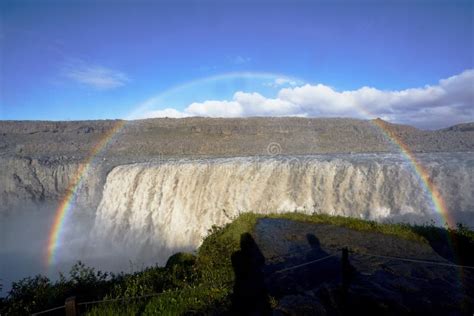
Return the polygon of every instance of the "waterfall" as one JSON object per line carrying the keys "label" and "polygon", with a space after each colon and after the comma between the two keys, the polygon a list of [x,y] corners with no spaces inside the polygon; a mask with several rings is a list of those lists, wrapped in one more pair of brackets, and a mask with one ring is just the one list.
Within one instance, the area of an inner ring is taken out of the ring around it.
{"label": "waterfall", "polygon": [[[108,174],[91,235],[94,241],[107,241],[110,247],[131,250],[136,256],[158,257],[161,264],[173,252],[180,250],[191,250],[197,248],[212,225],[222,225],[229,222],[240,213],[250,211],[262,214],[286,212],[323,213],[361,218],[379,221],[405,221],[421,223],[433,220],[442,226],[443,218],[434,210],[429,194],[410,164],[399,155],[389,154],[361,154],[357,155],[347,155],[287,157],[281,156],[262,158],[256,157],[166,161],[159,163],[143,163],[117,166]],[[461,220],[473,220],[474,200],[472,189],[474,185],[474,161],[467,155],[441,155],[420,157],[430,174],[430,178],[440,191],[452,215]]]}

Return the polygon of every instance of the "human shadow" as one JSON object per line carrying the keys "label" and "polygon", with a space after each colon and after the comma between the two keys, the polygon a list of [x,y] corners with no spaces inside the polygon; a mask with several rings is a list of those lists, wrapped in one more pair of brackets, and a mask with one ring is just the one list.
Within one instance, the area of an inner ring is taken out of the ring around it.
{"label": "human shadow", "polygon": [[308,254],[311,258],[316,256],[320,256],[322,255],[324,256],[328,254],[322,250],[319,239],[313,234],[308,233],[307,235],[306,233],[306,238],[310,247],[311,250],[310,251]]}
{"label": "human shadow", "polygon": [[313,289],[324,283],[333,282],[339,282],[341,278],[340,271],[340,267],[341,263],[339,257],[334,257],[319,261],[330,254],[322,248],[319,240],[314,234],[308,233],[306,237],[309,247],[305,247],[299,251],[290,251],[288,256],[282,256],[278,262],[267,267],[268,273],[265,281],[270,295],[278,298],[287,295],[297,295]]}
{"label": "human shadow", "polygon": [[232,311],[239,315],[265,315],[270,314],[270,306],[264,282],[264,274],[262,270],[265,263],[265,259],[252,236],[248,233],[241,234],[240,245],[240,250],[233,253],[231,258],[235,276],[235,280],[232,299]]}
{"label": "human shadow", "polygon": [[330,258],[326,260],[316,261],[329,255],[321,246],[319,239],[313,233],[309,233],[305,235],[310,248],[310,249],[305,256],[305,262],[310,262],[315,261],[315,262],[295,271],[300,284],[304,288],[312,288],[322,283],[331,281],[340,277],[339,270],[340,260],[336,258]]}

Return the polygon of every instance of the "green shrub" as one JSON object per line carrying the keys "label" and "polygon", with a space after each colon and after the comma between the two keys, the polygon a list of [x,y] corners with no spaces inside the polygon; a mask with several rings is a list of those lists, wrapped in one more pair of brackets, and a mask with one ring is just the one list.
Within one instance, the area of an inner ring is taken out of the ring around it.
{"label": "green shrub", "polygon": [[184,266],[182,267],[188,266],[192,266],[195,264],[196,260],[196,256],[192,254],[188,253],[179,252],[169,257],[165,266],[166,268],[170,268],[173,266]]}
{"label": "green shrub", "polygon": [[109,303],[103,303],[99,304],[91,309],[91,310],[87,312],[87,315],[92,316],[126,316],[139,315],[143,309],[144,304],[136,303],[120,303],[113,302]]}
{"label": "green shrub", "polygon": [[40,275],[33,277],[28,277],[16,282],[12,282],[12,287],[7,298],[9,305],[3,312],[9,315],[16,315],[29,314],[49,307],[58,302],[56,295],[55,295],[53,286],[48,278]]}
{"label": "green shrub", "polygon": [[227,287],[217,287],[202,285],[193,287],[186,287],[175,291],[165,292],[161,295],[150,300],[145,309],[142,315],[180,315],[189,312],[204,314],[213,314],[230,308],[228,299],[229,292]]}
{"label": "green shrub", "polygon": [[66,298],[74,295],[84,300],[102,298],[105,294],[109,292],[113,283],[118,281],[119,277],[112,274],[97,272],[92,268],[87,267],[80,261],[72,266],[68,276],[60,274],[59,280],[53,282],[45,276],[39,275],[32,277],[28,277],[12,283],[12,287],[2,305],[4,305],[0,311],[1,314],[16,315],[23,315],[32,313],[63,305]]}

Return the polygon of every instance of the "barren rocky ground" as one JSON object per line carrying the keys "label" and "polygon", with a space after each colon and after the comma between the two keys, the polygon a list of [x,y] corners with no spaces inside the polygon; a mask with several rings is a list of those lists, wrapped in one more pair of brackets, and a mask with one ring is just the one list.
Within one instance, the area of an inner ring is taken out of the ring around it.
{"label": "barren rocky ground", "polygon": [[[428,261],[438,263],[452,263],[439,255],[429,244],[373,232],[363,232],[331,225],[305,223],[279,219],[262,219],[257,222],[253,236],[261,254],[266,259],[263,268],[268,293],[278,300],[276,315],[329,315],[352,314],[397,315],[411,314],[422,315],[468,315],[473,302],[474,289],[473,285],[474,275],[471,270],[465,269],[462,273],[458,268],[415,262],[410,262],[387,258],[369,256],[360,254],[371,254]],[[349,281],[348,290],[345,296],[341,290],[341,247],[349,247],[349,260],[352,271]],[[326,260],[305,264],[329,255],[337,255]]]}
{"label": "barren rocky ground", "polygon": [[278,143],[280,148],[278,153],[285,154],[338,153],[363,152],[384,152],[397,150],[378,126],[383,125],[385,130],[395,135],[414,152],[474,151],[474,123],[457,125],[447,129],[432,131],[419,130],[412,127],[381,122],[377,125],[372,121],[349,119],[263,118],[230,119],[210,118],[193,118],[177,119],[161,118],[135,121],[82,121],[60,122],[25,121],[0,121],[0,152],[2,156],[62,158],[75,160],[88,155],[92,147],[104,137],[106,133],[122,122],[126,123],[111,140],[106,150],[102,154],[110,158],[117,157],[142,160],[150,157],[192,155],[227,156],[267,155],[269,143]]}

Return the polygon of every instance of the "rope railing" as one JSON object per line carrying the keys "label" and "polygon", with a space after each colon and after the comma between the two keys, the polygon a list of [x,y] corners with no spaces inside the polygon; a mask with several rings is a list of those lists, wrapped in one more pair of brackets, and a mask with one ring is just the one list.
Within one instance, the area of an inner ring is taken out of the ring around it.
{"label": "rope railing", "polygon": [[309,265],[326,260],[336,256],[338,256],[338,254],[333,254],[324,257],[313,260],[300,264],[290,267],[284,269],[278,270],[274,272],[275,274],[280,273],[286,272],[292,270],[303,267]]}
{"label": "rope railing", "polygon": [[388,259],[395,260],[410,262],[426,264],[444,266],[454,267],[458,268],[469,269],[474,269],[474,266],[460,265],[445,262],[437,261],[432,261],[419,259],[407,258],[390,256],[373,254],[369,253],[363,253],[359,252],[351,251],[353,253],[364,256],[368,256],[372,257]]}
{"label": "rope railing", "polygon": [[[298,248],[291,251],[285,252],[284,254],[269,256],[270,257],[265,256],[267,262],[268,261],[275,259],[283,258],[287,258],[291,255],[297,254],[302,255],[306,254],[307,255],[317,251],[319,250],[313,246],[298,246]],[[330,250],[335,250],[340,251],[344,248],[333,248]],[[326,249],[329,250],[331,249]]]}
{"label": "rope railing", "polygon": [[[87,308],[90,305],[115,302],[123,301],[127,301],[146,298],[159,296],[163,294],[164,293],[152,293],[150,294],[143,295],[141,296],[125,297],[113,299],[98,300],[92,301],[82,302],[75,304],[78,307],[83,307]],[[67,306],[63,305],[57,307],[42,311],[31,314],[32,316],[39,315],[52,312],[58,310],[63,309]]]}
{"label": "rope railing", "polygon": [[113,299],[101,300],[90,301],[86,302],[82,302],[77,304],[79,306],[86,306],[96,304],[113,302],[124,301],[139,299],[151,297],[155,297],[164,294],[162,293],[152,293],[146,295],[130,297],[125,297]]}
{"label": "rope railing", "polygon": [[61,306],[60,306],[46,310],[30,314],[33,316],[38,315],[39,315],[52,312],[58,310],[63,309],[66,307],[63,305]]}
{"label": "rope railing", "polygon": [[[467,269],[474,269],[474,266],[460,265],[445,262],[437,261],[432,261],[420,259],[408,258],[390,256],[374,254],[370,253],[364,253],[351,250],[348,252],[355,254],[372,257],[402,261],[416,263],[435,265]],[[330,258],[339,255],[337,254],[333,254],[324,257],[313,260],[300,264],[273,272],[274,273],[280,273],[288,271],[309,265],[318,262],[323,261]],[[287,257],[290,254],[298,253],[304,254],[303,251],[297,250],[293,251],[283,254],[284,255],[273,256],[268,259],[270,259]]]}

